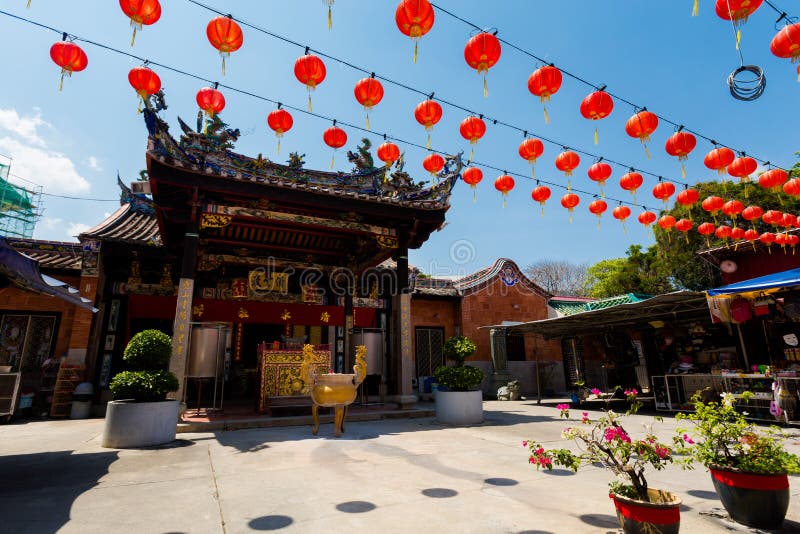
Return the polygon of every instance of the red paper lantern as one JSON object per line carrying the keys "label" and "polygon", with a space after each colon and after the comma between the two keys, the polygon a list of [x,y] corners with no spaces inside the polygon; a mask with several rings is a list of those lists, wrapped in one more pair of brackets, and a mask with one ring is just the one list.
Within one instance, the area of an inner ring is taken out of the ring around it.
{"label": "red paper lantern", "polygon": [[223,94],[219,91],[210,87],[206,87],[199,90],[196,95],[196,100],[198,107],[202,110],[211,118],[216,114],[220,113],[224,108],[226,103]]}
{"label": "red paper lantern", "polygon": [[757,241],[759,237],[759,233],[756,230],[752,229],[749,229],[744,232],[743,238],[751,242]]}
{"label": "red paper lantern", "polygon": [[777,226],[781,224],[783,217],[783,213],[779,211],[775,210],[769,210],[762,215],[762,221],[767,224]]}
{"label": "red paper lantern", "polygon": [[128,78],[129,82],[144,103],[148,97],[158,92],[161,88],[161,81],[158,75],[152,70],[143,66],[134,68],[129,71]]}
{"label": "red paper lantern", "polygon": [[61,69],[61,74],[59,88],[60,92],[63,87],[63,81],[65,76],[71,77],[72,73],[84,70],[88,64],[88,58],[84,51],[77,45],[71,42],[61,41],[52,45],[50,51],[50,57]]}
{"label": "red paper lantern", "polygon": [[428,99],[422,102],[417,105],[414,112],[415,118],[419,124],[423,125],[428,134],[426,147],[430,149],[430,133],[434,125],[438,123],[442,117],[442,107],[436,101]]}
{"label": "red paper lantern", "polygon": [[213,19],[208,23],[206,32],[208,39],[212,46],[218,50],[222,58],[222,74],[225,75],[226,58],[230,56],[230,53],[237,51],[243,44],[243,34],[240,26],[229,16],[221,16]]}
{"label": "red paper lantern", "polygon": [[730,217],[735,221],[736,217],[741,214],[744,209],[744,204],[737,200],[731,200],[722,205],[722,212],[726,215]]}
{"label": "red paper lantern", "polygon": [[716,226],[712,223],[708,222],[705,222],[698,225],[697,230],[701,235],[708,236],[714,234],[716,230]]}
{"label": "red paper lantern", "polygon": [[464,182],[469,185],[473,192],[473,200],[476,201],[476,189],[478,184],[482,181],[483,177],[483,173],[479,168],[475,167],[469,167],[463,170],[461,176]]}
{"label": "red paper lantern", "polygon": [[729,165],[733,162],[736,157],[734,151],[726,147],[713,148],[710,152],[708,152],[704,158],[704,165],[708,168],[716,171],[720,174],[723,174]]}
{"label": "red paper lantern", "polygon": [[612,210],[612,214],[614,218],[623,222],[631,215],[631,211],[629,207],[622,205],[616,207]]}
{"label": "red paper lantern", "polygon": [[758,164],[756,160],[750,157],[745,156],[734,159],[728,167],[728,175],[739,178],[741,182],[750,181],[750,176],[757,170]]}
{"label": "red paper lantern", "polygon": [[747,207],[742,211],[741,215],[746,221],[752,222],[761,218],[763,214],[763,210],[758,206],[752,205]]}
{"label": "red paper lantern", "polygon": [[368,77],[362,79],[357,82],[354,88],[354,95],[357,101],[364,107],[366,114],[366,129],[370,131],[369,113],[373,107],[380,103],[384,95],[384,89],[380,81],[372,77]]}
{"label": "red paper lantern", "polygon": [[675,226],[676,222],[675,216],[668,215],[664,215],[658,219],[658,223],[659,227],[666,231],[668,231]]}
{"label": "red paper lantern", "polygon": [[572,216],[574,208],[578,206],[580,202],[580,198],[575,194],[571,193],[568,193],[561,197],[561,205],[568,210],[570,223],[572,222]]}
{"label": "red paper lantern", "polygon": [[696,190],[692,189],[684,189],[677,194],[676,198],[676,202],[685,207],[689,208],[698,202],[699,198],[699,194]]}
{"label": "red paper lantern", "polygon": [[323,139],[324,143],[335,150],[332,156],[330,168],[333,169],[334,165],[335,151],[339,148],[343,147],[347,142],[347,135],[344,130],[336,126],[334,120],[334,125],[323,132]]}
{"label": "red paper lantern", "polygon": [[722,209],[726,201],[722,198],[717,196],[710,196],[702,201],[701,205],[702,209],[714,215]]}
{"label": "red paper lantern", "polygon": [[494,185],[497,190],[500,191],[503,197],[503,206],[505,209],[506,203],[506,199],[508,192],[512,190],[515,185],[515,180],[510,176],[505,174],[500,176],[495,180]]}
{"label": "red paper lantern", "polygon": [[776,239],[776,235],[774,233],[768,232],[764,232],[759,236],[759,240],[763,243],[769,247],[774,243]]}
{"label": "red paper lantern", "polygon": [[620,179],[620,187],[625,190],[630,192],[633,196],[635,203],[635,198],[637,189],[643,184],[643,176],[639,173],[634,171],[630,171],[622,176]]}
{"label": "red paper lantern", "polygon": [[289,112],[281,108],[272,111],[268,114],[267,121],[268,126],[274,131],[277,139],[277,153],[280,153],[280,142],[283,135],[291,129],[293,125],[293,117]]}
{"label": "red paper lantern", "polygon": [[323,82],[326,76],[326,68],[324,62],[318,57],[312,54],[307,53],[296,60],[294,67],[294,73],[298,81],[306,86],[308,93],[308,111],[312,112],[312,104],[311,93],[319,84]]}
{"label": "red paper lantern", "polygon": [[469,39],[464,50],[464,56],[466,61],[469,66],[476,70],[478,74],[483,75],[484,97],[488,97],[488,88],[486,80],[486,75],[489,69],[496,64],[500,57],[501,53],[501,45],[496,36],[487,32],[480,32]]}
{"label": "red paper lantern", "polygon": [[637,216],[637,220],[644,226],[649,229],[650,226],[655,222],[657,218],[656,214],[650,211],[643,211]]}
{"label": "red paper lantern", "polygon": [[670,182],[660,182],[654,186],[652,193],[655,198],[661,200],[666,204],[668,200],[675,192],[675,186]]}
{"label": "red paper lantern", "polygon": [[626,123],[625,129],[627,134],[632,137],[638,138],[643,145],[648,159],[650,159],[650,154],[646,144],[650,139],[651,134],[657,129],[658,123],[658,117],[653,113],[646,110],[643,110],[630,117]]}
{"label": "red paper lantern", "polygon": [[665,146],[666,152],[670,155],[678,158],[681,163],[682,176],[686,177],[684,162],[688,159],[688,155],[695,149],[697,142],[696,137],[691,133],[683,131],[678,131],[667,139]]}
{"label": "red paper lantern", "polygon": [[437,174],[443,169],[445,161],[443,157],[435,153],[431,153],[423,159],[423,167],[431,174],[432,178],[435,178]]}
{"label": "red paper lantern", "polygon": [[591,213],[597,216],[598,220],[598,230],[600,227],[600,221],[602,214],[606,211],[608,207],[606,202],[602,200],[595,200],[589,203],[588,209]]}
{"label": "red paper lantern", "polygon": [[598,183],[602,195],[603,193],[603,188],[607,180],[611,177],[613,170],[609,164],[602,162],[598,162],[590,166],[587,172],[590,179]]}
{"label": "red paper lantern", "polygon": [[[731,227],[725,225],[721,225],[716,229],[714,233],[717,238],[721,239],[726,240],[732,237],[733,231]],[[743,230],[739,229],[743,234]]]}
{"label": "red paper lantern", "polygon": [[531,177],[535,178],[535,164],[537,159],[543,154],[544,148],[543,144],[539,139],[533,138],[525,138],[520,144],[518,150],[519,155],[531,165],[532,171]]}
{"label": "red paper lantern", "polygon": [[794,23],[783,27],[774,37],[771,42],[770,47],[771,52],[776,56],[780,58],[791,59],[793,63],[800,61],[800,23]]}
{"label": "red paper lantern", "polygon": [[782,233],[779,233],[775,235],[775,244],[780,245],[783,249],[787,243],[787,235]]}
{"label": "red paper lantern", "polygon": [[459,130],[462,137],[470,142],[471,150],[469,161],[472,161],[474,154],[474,146],[480,138],[482,138],[486,131],[486,123],[479,117],[473,116],[469,116],[460,123]]}
{"label": "red paper lantern", "polygon": [[413,61],[416,63],[418,52],[418,40],[424,35],[429,32],[434,23],[435,17],[435,13],[428,0],[401,0],[396,10],[395,17],[396,24],[401,33],[411,38],[414,42],[414,48]]}
{"label": "red paper lantern", "polygon": [[799,236],[795,234],[789,234],[791,235],[787,235],[787,244],[791,246],[793,250],[793,255],[794,253],[794,249],[799,243],[800,245],[800,236]]}
{"label": "red paper lantern", "polygon": [[[590,120],[599,120],[605,118],[613,111],[614,103],[610,95],[604,91],[595,91],[584,98],[580,105],[580,112],[583,117]],[[595,145],[599,143],[599,134],[596,127],[594,138]]]}
{"label": "red paper lantern", "polygon": [[[573,171],[580,165],[580,157],[575,151],[565,150],[556,157],[555,164],[556,168],[564,173],[568,177],[572,176]],[[571,189],[568,179],[568,190]]]}
{"label": "red paper lantern", "polygon": [[383,162],[385,167],[384,178],[384,183],[387,179],[388,171],[391,165],[400,158],[400,149],[396,144],[387,141],[381,144],[376,151],[378,158]]}
{"label": "red paper lantern", "polygon": [[161,15],[161,6],[158,0],[120,0],[119,3],[124,14],[129,17],[131,26],[133,30],[131,45],[133,48],[137,30],[142,30],[142,25],[151,25],[158,21]]}
{"label": "red paper lantern", "polygon": [[691,220],[683,218],[675,222],[674,228],[678,231],[684,233],[688,243],[688,232],[693,228],[694,224]]}
{"label": "red paper lantern", "polygon": [[549,123],[549,115],[545,104],[549,102],[552,95],[558,92],[562,84],[562,74],[560,70],[554,66],[550,65],[546,65],[536,70],[529,76],[527,84],[530,92],[534,95],[539,97],[544,109],[544,113],[545,123]]}
{"label": "red paper lantern", "polygon": [[761,187],[765,189],[771,189],[776,191],[782,188],[783,185],[787,182],[789,177],[787,172],[781,169],[774,168],[766,171],[759,176],[758,182]]}
{"label": "red paper lantern", "polygon": [[746,22],[748,17],[754,13],[762,4],[764,0],[717,0],[715,7],[716,14],[724,20],[731,20],[737,23],[742,23]]}
{"label": "red paper lantern", "polygon": [[780,223],[780,226],[787,229],[794,227],[798,219],[793,215],[785,212],[782,216]]}
{"label": "red paper lantern", "polygon": [[740,240],[744,238],[745,230],[742,228],[738,227],[734,227],[731,231],[731,238],[736,240]]}
{"label": "red paper lantern", "polygon": [[531,195],[532,199],[540,204],[542,216],[544,216],[544,207],[546,202],[551,196],[551,191],[549,187],[542,185],[540,185],[535,187],[532,191]]}
{"label": "red paper lantern", "polygon": [[800,178],[793,178],[785,183],[782,188],[784,192],[788,195],[793,196],[800,196]]}

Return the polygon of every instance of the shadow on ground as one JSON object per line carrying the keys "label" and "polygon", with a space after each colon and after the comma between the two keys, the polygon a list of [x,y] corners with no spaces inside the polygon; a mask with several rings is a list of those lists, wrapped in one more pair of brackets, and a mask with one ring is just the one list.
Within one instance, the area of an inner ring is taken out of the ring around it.
{"label": "shadow on ground", "polygon": [[70,450],[52,452],[4,456],[0,458],[0,515],[6,532],[56,532],[69,521],[72,504],[82,494],[97,485],[100,478],[107,474],[109,467],[118,457],[118,451],[86,454],[74,454]]}

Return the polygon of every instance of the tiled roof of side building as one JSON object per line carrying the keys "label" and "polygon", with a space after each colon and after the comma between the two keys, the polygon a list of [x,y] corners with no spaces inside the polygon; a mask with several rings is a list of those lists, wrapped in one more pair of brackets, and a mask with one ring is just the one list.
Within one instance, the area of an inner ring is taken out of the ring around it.
{"label": "tiled roof of side building", "polygon": [[17,251],[37,261],[40,267],[46,269],[71,270],[80,270],[82,262],[82,246],[78,243],[49,241],[29,239],[7,238],[7,242]]}

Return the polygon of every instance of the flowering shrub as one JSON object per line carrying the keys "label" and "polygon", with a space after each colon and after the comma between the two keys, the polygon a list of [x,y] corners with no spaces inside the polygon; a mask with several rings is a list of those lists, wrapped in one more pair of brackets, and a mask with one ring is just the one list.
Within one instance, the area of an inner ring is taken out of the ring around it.
{"label": "flowering shrub", "polygon": [[607,411],[604,416],[595,421],[589,420],[588,413],[584,413],[583,423],[590,426],[566,428],[562,433],[562,437],[574,441],[580,451],[576,453],[568,449],[546,449],[538,442],[531,440],[523,441],[523,445],[530,450],[529,462],[539,468],[551,470],[555,464],[576,471],[583,465],[598,463],[612,471],[619,479],[609,484],[613,493],[649,502],[645,472],[647,466],[660,470],[673,461],[672,452],[669,446],[658,441],[651,428],[647,428],[644,437],[634,439],[621,423],[622,416],[611,411]]}
{"label": "flowering shrub", "polygon": [[592,388],[591,391],[591,393],[597,396],[599,396],[603,393],[597,388]]}
{"label": "flowering shrub", "polygon": [[569,412],[570,404],[566,403],[561,403],[563,404],[559,404],[555,407],[560,411],[560,417],[568,419],[569,417]]}
{"label": "flowering shrub", "polygon": [[591,424],[591,421],[588,415],[588,412],[582,412],[582,417],[581,422],[584,424]]}
{"label": "flowering shrub", "polygon": [[[676,419],[680,421],[690,421],[694,427],[690,429],[679,427],[676,435],[673,439],[676,450],[686,455],[681,463],[683,467],[692,468],[694,462],[699,462],[706,467],[717,466],[739,469],[748,472],[766,474],[800,473],[800,458],[784,450],[785,437],[781,430],[775,426],[761,431],[754,425],[746,420],[745,414],[735,409],[732,394],[723,394],[722,402],[703,403],[699,394],[692,397],[695,413],[677,414]],[[747,392],[742,395],[744,401],[753,394]]]}

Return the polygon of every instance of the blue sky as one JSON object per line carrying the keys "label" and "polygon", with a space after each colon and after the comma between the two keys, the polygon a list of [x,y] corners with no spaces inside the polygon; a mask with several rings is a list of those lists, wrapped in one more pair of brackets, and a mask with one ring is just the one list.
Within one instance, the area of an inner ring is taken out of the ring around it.
{"label": "blue sky", "polygon": [[[800,139],[793,121],[800,92],[794,65],[769,53],[776,15],[765,4],[744,27],[742,46],[746,62],[763,66],[769,83],[764,96],[752,103],[731,99],[724,79],[739,63],[730,25],[713,15],[713,0],[700,0],[700,17],[691,17],[692,0],[670,0],[595,2],[587,0],[478,2],[473,0],[439,0],[442,6],[485,27],[498,28],[499,35],[609,90],[728,145],[788,167],[793,164]],[[481,78],[464,62],[463,49],[471,28],[437,11],[434,29],[420,41],[418,63],[412,63],[413,44],[394,26],[395,1],[338,0],[333,7],[333,30],[327,31],[325,6],[320,0],[208,2],[206,3],[294,40],[397,80],[563,143],[680,180],[680,165],[662,149],[673,128],[662,122],[650,146],[653,159],[648,160],[639,142],[626,136],[623,125],[634,109],[618,101],[611,116],[597,123],[583,120],[577,108],[591,88],[568,78],[549,106],[551,124],[544,124],[540,102],[527,91],[526,79],[539,64],[508,46],[488,77],[490,98],[483,98]],[[51,61],[47,50],[60,36],[0,15],[0,48],[3,52],[4,81],[0,106],[0,154],[12,157],[12,173],[44,186],[46,193],[110,200],[117,199],[116,172],[129,182],[143,169],[146,132],[126,73],[139,62],[83,43],[90,67],[65,81],[63,92],[58,91],[59,70]],[[411,262],[434,275],[469,272],[507,256],[523,266],[545,257],[587,263],[622,255],[630,244],[652,242],[632,216],[626,233],[608,211],[598,231],[595,217],[586,211],[591,198],[583,197],[572,224],[557,199],[565,192],[555,189],[543,216],[530,198],[533,181],[518,179],[505,208],[492,183],[499,173],[485,169],[476,204],[463,182],[455,188],[447,226],[411,255]],[[160,21],[137,35],[134,54],[303,108],[307,92],[291,71],[303,49],[245,28],[244,46],[230,58],[224,78],[220,71],[220,57],[205,38],[205,27],[213,14],[185,0],[169,0]],[[295,128],[284,137],[280,156],[275,155],[275,140],[264,119],[273,108],[268,103],[228,92],[223,119],[243,132],[236,151],[283,161],[290,150],[304,152],[308,167],[327,169],[331,152],[321,141],[327,122],[294,112]],[[117,2],[34,0],[29,10],[25,0],[4,1],[2,9],[104,44],[130,51],[131,29]],[[67,241],[117,208],[117,202],[79,201],[46,196],[36,238]],[[425,132],[413,119],[413,109],[422,97],[386,83],[384,100],[371,112],[372,144],[380,144],[379,131],[424,144]],[[361,73],[327,60],[328,77],[313,95],[315,112],[360,125],[364,115],[351,90]],[[491,124],[476,148],[475,159],[527,175],[530,167],[516,154],[521,134]],[[194,96],[203,83],[159,69],[169,106],[164,116],[178,132],[177,115],[192,123],[197,111]],[[457,132],[465,113],[445,106],[443,120],[433,129],[433,147],[450,152],[470,149]],[[690,183],[717,177],[702,166],[702,157],[712,146],[701,140],[686,166]],[[536,169],[540,178],[564,184],[565,179],[552,165],[560,147],[548,143]],[[423,150],[402,146],[410,173],[424,179]],[[584,157],[572,185],[593,191],[597,188],[585,175],[591,161]],[[625,170],[616,166],[606,194],[628,199],[616,184]],[[649,193],[656,180],[647,176],[639,198],[656,207]],[[349,164],[340,150],[336,168],[347,171]],[[349,131],[349,149],[363,136],[361,132]],[[595,125],[600,127],[600,145],[592,144]],[[791,9],[790,1],[784,0],[776,4]]]}

